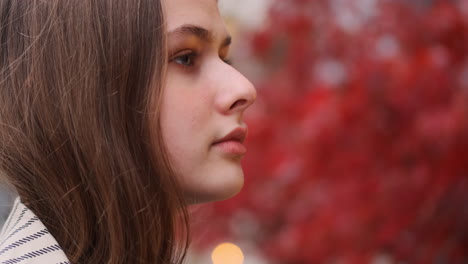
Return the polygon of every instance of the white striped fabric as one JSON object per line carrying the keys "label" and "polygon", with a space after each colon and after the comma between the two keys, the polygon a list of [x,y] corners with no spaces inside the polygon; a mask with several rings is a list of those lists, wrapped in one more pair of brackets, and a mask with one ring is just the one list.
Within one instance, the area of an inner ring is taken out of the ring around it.
{"label": "white striped fabric", "polygon": [[70,263],[63,251],[56,241],[36,215],[23,204],[18,196],[16,199],[10,214],[4,225],[0,234],[0,264],[70,264]]}

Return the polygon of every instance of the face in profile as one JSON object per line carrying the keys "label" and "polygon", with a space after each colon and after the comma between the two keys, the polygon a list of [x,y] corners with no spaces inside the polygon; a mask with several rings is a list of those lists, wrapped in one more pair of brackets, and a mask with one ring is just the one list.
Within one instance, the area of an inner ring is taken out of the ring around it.
{"label": "face in profile", "polygon": [[231,39],[221,18],[216,0],[163,0],[167,25],[168,52],[169,60],[161,113],[161,124],[163,136],[174,168],[179,178],[189,203],[198,203],[226,199],[238,193],[243,186],[244,178],[241,161],[246,151],[243,142],[247,133],[247,127],[243,120],[244,111],[255,101],[256,92],[252,84],[228,63],[229,50]]}

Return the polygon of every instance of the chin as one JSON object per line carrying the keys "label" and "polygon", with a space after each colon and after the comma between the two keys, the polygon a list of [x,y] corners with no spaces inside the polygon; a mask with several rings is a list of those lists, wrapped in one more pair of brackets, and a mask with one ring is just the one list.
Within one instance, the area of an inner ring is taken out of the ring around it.
{"label": "chin", "polygon": [[233,197],[238,194],[241,190],[244,184],[244,174],[240,166],[236,169],[226,170],[214,174],[212,170],[209,176],[205,174],[205,181],[193,186],[194,188],[185,188],[186,192],[186,197],[189,204],[195,204],[212,202],[225,200]]}

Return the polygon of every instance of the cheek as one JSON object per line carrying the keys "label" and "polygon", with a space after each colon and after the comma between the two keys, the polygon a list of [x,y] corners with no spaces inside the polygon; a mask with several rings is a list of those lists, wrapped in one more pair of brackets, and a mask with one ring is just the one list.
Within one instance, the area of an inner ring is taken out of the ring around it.
{"label": "cheek", "polygon": [[178,136],[180,141],[188,139],[183,135],[192,134],[202,129],[206,118],[206,110],[203,106],[205,100],[193,92],[191,93],[179,88],[177,89],[173,87],[169,87],[163,99],[162,111],[161,116],[162,126],[169,130],[167,135],[173,137]]}
{"label": "cheek", "polygon": [[200,162],[206,154],[209,142],[209,120],[211,115],[207,96],[196,92],[198,91],[195,86],[190,86],[179,83],[174,83],[165,87],[165,90],[161,112],[161,124],[163,136],[176,170],[183,174],[185,174],[194,169]]}

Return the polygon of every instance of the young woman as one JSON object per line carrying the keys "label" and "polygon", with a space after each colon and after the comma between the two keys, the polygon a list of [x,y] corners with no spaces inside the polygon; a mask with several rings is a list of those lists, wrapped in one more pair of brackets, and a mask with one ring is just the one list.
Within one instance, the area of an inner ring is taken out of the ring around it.
{"label": "young woman", "polygon": [[243,143],[248,130],[243,120],[243,112],[256,100],[255,88],[228,63],[230,38],[219,14],[216,0],[1,0],[0,5],[0,171],[20,194],[0,235],[0,263],[180,263],[185,255],[188,238],[186,205],[225,199],[237,194],[243,184],[243,174],[240,162],[246,150]]}

